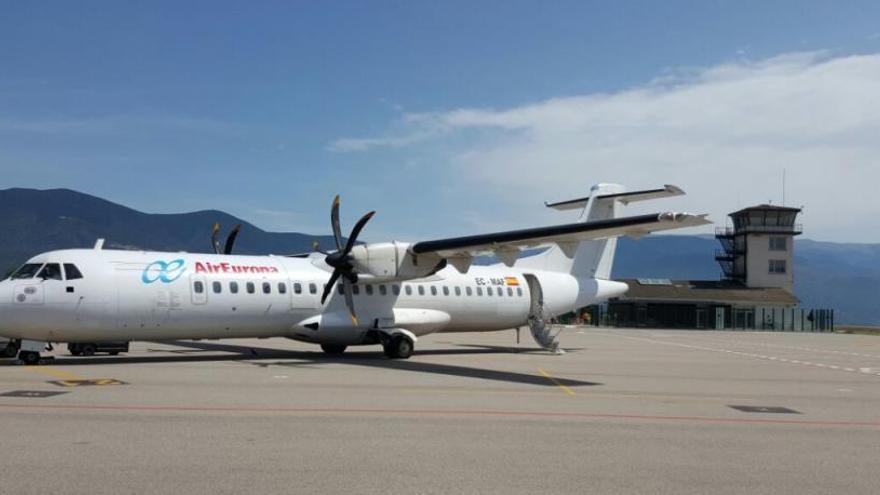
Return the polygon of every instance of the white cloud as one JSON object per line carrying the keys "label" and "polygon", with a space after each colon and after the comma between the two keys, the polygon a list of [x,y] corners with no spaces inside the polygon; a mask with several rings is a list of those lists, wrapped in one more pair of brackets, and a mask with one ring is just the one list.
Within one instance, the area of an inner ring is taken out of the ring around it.
{"label": "white cloud", "polygon": [[[594,182],[620,182],[633,187],[650,187],[665,183],[678,183],[690,192],[688,199],[652,204],[652,209],[673,207],[709,212],[718,223],[732,210],[771,199],[780,201],[782,168],[788,169],[788,204],[806,207],[803,219],[808,237],[880,242],[876,219],[880,211],[876,188],[880,181],[880,54],[835,57],[819,52],[788,54],[760,61],[738,61],[705,68],[680,71],[623,91],[556,98],[527,105],[503,109],[464,108],[447,111],[404,115],[383,138],[340,139],[330,145],[335,151],[362,152],[379,147],[405,148],[427,141],[444,144],[463,180],[497,191],[499,198],[517,197],[515,208],[526,198],[533,202],[583,193]],[[548,218],[534,213],[531,219]],[[469,139],[451,139],[462,134]]]}

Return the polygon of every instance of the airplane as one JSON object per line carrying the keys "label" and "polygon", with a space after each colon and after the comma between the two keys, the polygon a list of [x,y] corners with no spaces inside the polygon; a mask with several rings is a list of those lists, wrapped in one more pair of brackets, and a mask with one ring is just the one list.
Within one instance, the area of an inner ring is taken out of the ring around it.
{"label": "airplane", "polygon": [[[284,337],[319,345],[326,354],[341,355],[349,345],[381,345],[387,357],[409,359],[419,338],[435,332],[481,332],[528,327],[536,341],[545,349],[558,352],[558,342],[549,321],[554,317],[625,294],[628,285],[610,279],[617,238],[712,223],[703,215],[672,212],[620,217],[617,210],[630,203],[685,194],[677,186],[630,192],[618,184],[597,184],[586,197],[544,205],[559,211],[581,210],[576,223],[417,242],[357,243],[361,231],[376,212],[369,212],[357,222],[347,239],[343,238],[339,217],[340,199],[337,195],[331,206],[331,223],[336,249],[327,253],[318,246],[308,254],[249,256],[231,254],[239,228],[233,230],[222,249],[217,237],[219,226],[213,228],[211,242],[214,254],[104,249],[100,238],[94,248],[51,251],[33,257],[0,283],[0,334],[11,339],[4,352],[28,365],[40,364],[42,351],[53,343],[68,343],[69,348],[107,341]],[[473,265],[476,256],[495,255],[499,262],[489,265]],[[540,250],[537,254],[522,256],[524,250]]]}

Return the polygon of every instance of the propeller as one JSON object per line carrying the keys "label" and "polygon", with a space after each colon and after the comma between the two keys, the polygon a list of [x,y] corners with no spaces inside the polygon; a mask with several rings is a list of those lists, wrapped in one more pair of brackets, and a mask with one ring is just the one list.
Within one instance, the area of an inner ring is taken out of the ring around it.
{"label": "propeller", "polygon": [[[352,249],[356,244],[358,236],[368,221],[375,215],[375,210],[365,214],[355,225],[343,247],[339,216],[340,196],[336,195],[331,210],[331,224],[337,250],[331,253],[325,253],[325,262],[334,269],[329,280],[324,289],[321,299],[323,305],[337,281],[341,278],[346,305],[349,310],[352,321],[356,327],[358,323],[353,301],[353,284],[357,283],[358,277],[353,265],[353,259],[350,254]],[[323,253],[316,242],[313,246],[316,251]]]}
{"label": "propeller", "polygon": [[219,223],[215,223],[212,228],[211,241],[212,248],[215,254],[223,254],[227,255],[231,254],[234,246],[234,244],[241,229],[242,225],[240,224],[235,225],[228,235],[225,244],[221,251],[221,245],[218,236],[221,228]]}

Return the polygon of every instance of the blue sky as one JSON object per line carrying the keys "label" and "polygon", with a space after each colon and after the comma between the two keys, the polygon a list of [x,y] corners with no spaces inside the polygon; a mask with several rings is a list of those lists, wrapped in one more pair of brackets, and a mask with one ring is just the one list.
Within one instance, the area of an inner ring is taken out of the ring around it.
{"label": "blue sky", "polygon": [[[880,65],[880,5],[876,2],[255,2],[4,2],[0,19],[0,187],[70,187],[153,213],[215,208],[229,211],[270,230],[325,232],[331,197],[340,192],[348,225],[366,209],[380,212],[363,237],[370,239],[420,239],[571,220],[542,210],[542,201],[584,194],[595,181],[621,181],[635,189],[672,181],[693,193],[686,199],[650,206],[710,212],[717,222],[735,208],[779,198],[782,168],[788,172],[790,204],[803,205],[808,238],[880,243],[880,235],[863,227],[880,212],[875,202],[840,203],[847,186],[879,180],[880,149],[870,143],[880,117],[875,71]],[[758,128],[770,122],[758,138],[737,131]],[[839,207],[855,213],[841,220]],[[768,95],[768,104],[748,106]]]}

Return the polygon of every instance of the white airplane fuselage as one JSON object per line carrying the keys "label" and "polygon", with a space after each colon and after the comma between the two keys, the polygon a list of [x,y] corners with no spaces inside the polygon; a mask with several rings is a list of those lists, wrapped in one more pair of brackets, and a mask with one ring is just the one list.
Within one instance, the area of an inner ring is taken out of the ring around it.
{"label": "white airplane fuselage", "polygon": [[577,278],[571,274],[498,265],[471,267],[464,275],[450,265],[427,278],[403,281],[372,282],[367,278],[360,279],[354,301],[359,322],[353,323],[339,290],[334,289],[324,305],[319,299],[331,272],[319,254],[302,257],[225,255],[86,249],[52,251],[33,257],[28,263],[74,264],[83,278],[42,279],[38,277],[0,281],[0,336],[46,342],[79,342],[176,339],[214,339],[244,337],[286,337],[319,344],[353,345],[371,343],[366,334],[375,329],[397,327],[419,336],[435,332],[490,331],[526,326],[537,304],[541,304],[544,318],[561,314],[625,293],[626,284],[593,278]]}

